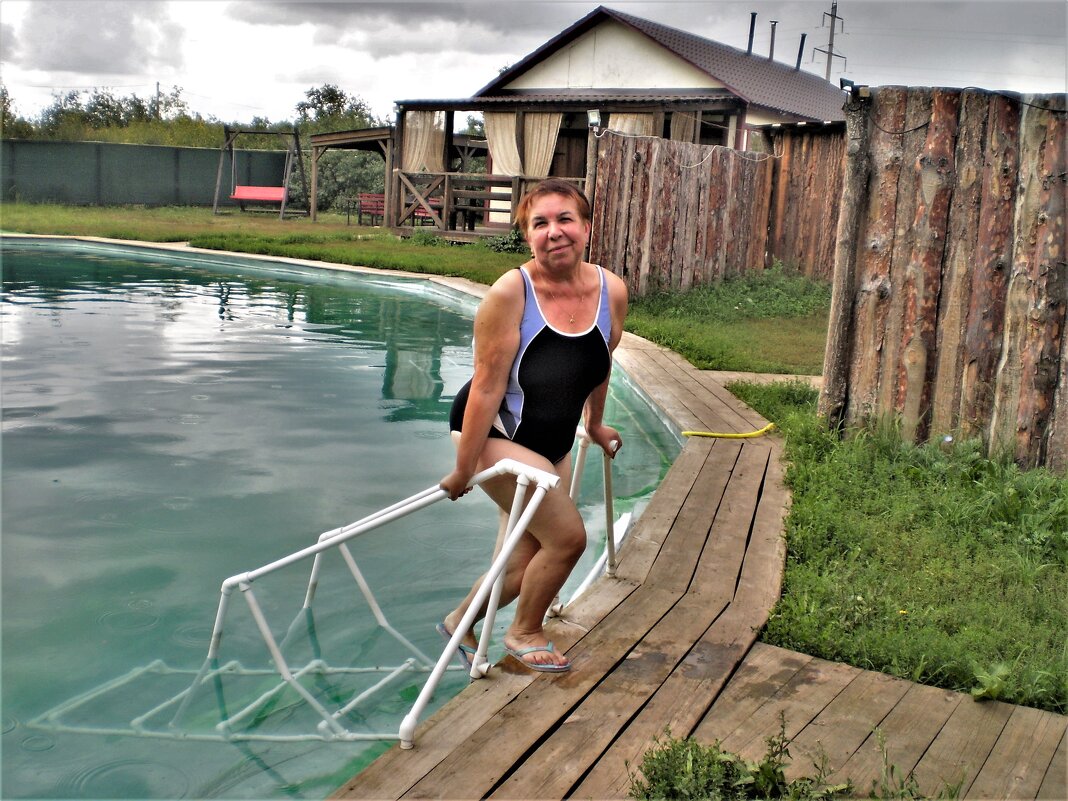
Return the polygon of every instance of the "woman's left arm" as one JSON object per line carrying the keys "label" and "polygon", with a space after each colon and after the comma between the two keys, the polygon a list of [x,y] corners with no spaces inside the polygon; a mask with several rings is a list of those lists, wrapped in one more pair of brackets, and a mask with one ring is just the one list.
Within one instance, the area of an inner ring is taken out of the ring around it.
{"label": "woman's left arm", "polygon": [[[611,374],[611,363],[608,372],[603,382],[592,391],[585,404],[584,415],[585,428],[590,439],[612,457],[622,446],[622,438],[618,431],[612,427],[603,424],[603,415]],[[604,271],[608,291],[611,316],[611,331],[608,344],[610,353],[614,352],[621,338],[628,305],[627,288],[621,278],[613,273]],[[613,449],[612,442],[617,443]]]}

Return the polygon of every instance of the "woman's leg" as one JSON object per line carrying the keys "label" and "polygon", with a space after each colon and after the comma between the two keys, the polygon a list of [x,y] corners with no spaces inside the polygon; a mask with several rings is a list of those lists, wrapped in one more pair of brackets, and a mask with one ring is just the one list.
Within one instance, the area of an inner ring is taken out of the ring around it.
{"label": "woman's leg", "polygon": [[[508,440],[494,438],[487,442],[480,461],[481,470],[504,458],[511,458],[547,472],[554,472],[562,478],[558,486],[546,493],[527,530],[519,541],[508,566],[501,602],[502,606],[517,596],[519,600],[513,621],[504,638],[505,646],[515,650],[547,646],[548,640],[543,629],[544,616],[586,547],[586,533],[582,519],[569,496],[570,457],[555,466],[531,451]],[[482,487],[502,510],[509,510],[516,490],[515,479],[509,475],[486,481]],[[526,655],[523,659],[532,664],[567,664],[561,654],[537,651]],[[531,486],[527,494],[528,499],[534,490]],[[469,604],[473,592],[465,602]]]}

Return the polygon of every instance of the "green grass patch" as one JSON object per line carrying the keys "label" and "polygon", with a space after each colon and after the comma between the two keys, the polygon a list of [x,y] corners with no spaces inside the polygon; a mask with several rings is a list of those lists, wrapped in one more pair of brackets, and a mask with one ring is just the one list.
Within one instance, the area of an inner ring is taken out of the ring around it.
{"label": "green grass patch", "polygon": [[764,385],[737,383],[728,388],[779,427],[786,437],[787,481],[794,495],[786,527],[788,553],[783,592],[762,638],[767,642],[823,658],[895,675],[917,682],[1062,713],[1068,711],[1068,594],[1068,480],[1044,469],[1022,470],[1008,458],[983,456],[979,442],[914,445],[903,440],[893,426],[871,426],[841,439],[815,417],[816,391],[798,382]]}
{"label": "green grass patch", "polygon": [[632,301],[626,330],[677,351],[700,369],[815,375],[821,373],[830,300],[829,284],[811,280],[778,265],[770,269],[681,293],[658,293]]}

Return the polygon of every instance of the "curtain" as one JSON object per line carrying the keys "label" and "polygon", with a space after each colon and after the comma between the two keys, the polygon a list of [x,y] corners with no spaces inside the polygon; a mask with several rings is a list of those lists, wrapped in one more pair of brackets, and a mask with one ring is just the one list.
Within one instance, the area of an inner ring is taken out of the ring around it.
{"label": "curtain", "polygon": [[445,113],[441,111],[406,111],[404,119],[404,138],[402,160],[402,169],[406,172],[445,172],[443,155],[445,134]]}
{"label": "curtain", "polygon": [[692,143],[696,132],[698,111],[677,111],[672,113],[670,127],[670,140]]}
{"label": "curtain", "polygon": [[641,136],[651,136],[653,132],[653,115],[649,113],[620,113],[614,112],[609,115],[607,128],[621,133]]}
{"label": "curtain", "polygon": [[522,174],[522,165],[516,141],[516,115],[511,112],[484,112],[484,125],[494,173],[502,175],[516,176]]}
{"label": "curtain", "polygon": [[563,114],[562,113],[526,113],[524,120],[524,147],[525,151],[523,163],[525,174],[534,177],[547,177],[550,170]]}

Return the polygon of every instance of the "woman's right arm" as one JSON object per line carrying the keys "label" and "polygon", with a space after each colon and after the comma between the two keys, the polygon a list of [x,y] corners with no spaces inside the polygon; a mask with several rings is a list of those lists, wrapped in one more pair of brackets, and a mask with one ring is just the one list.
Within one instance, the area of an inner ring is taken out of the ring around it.
{"label": "woman's right arm", "polygon": [[453,501],[465,493],[467,484],[475,473],[490,429],[499,410],[507,387],[510,370],[519,346],[519,329],[523,311],[524,289],[521,275],[517,270],[508,272],[492,286],[476,312],[474,327],[474,368],[458,446],[455,469],[439,483]]}

